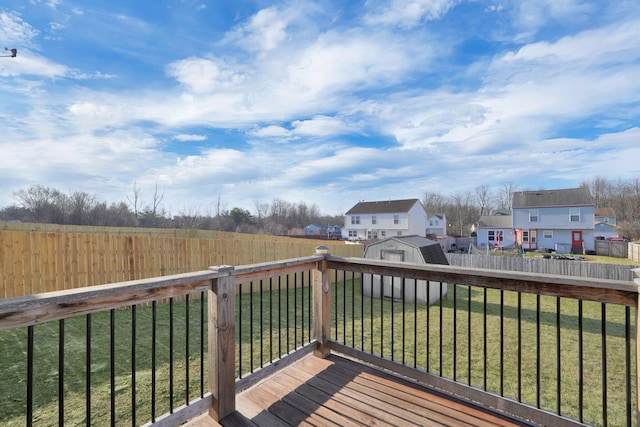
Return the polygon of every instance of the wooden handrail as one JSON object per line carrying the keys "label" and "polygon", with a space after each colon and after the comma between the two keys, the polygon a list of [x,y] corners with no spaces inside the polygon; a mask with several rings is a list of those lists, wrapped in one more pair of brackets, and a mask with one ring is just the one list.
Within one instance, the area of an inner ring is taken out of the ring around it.
{"label": "wooden handrail", "polygon": [[463,283],[475,286],[578,299],[636,307],[640,286],[634,282],[551,275],[509,271],[458,267],[435,264],[420,264],[404,262],[394,262],[357,258],[349,258],[333,256],[327,256],[329,268],[379,275],[384,275],[450,283]]}

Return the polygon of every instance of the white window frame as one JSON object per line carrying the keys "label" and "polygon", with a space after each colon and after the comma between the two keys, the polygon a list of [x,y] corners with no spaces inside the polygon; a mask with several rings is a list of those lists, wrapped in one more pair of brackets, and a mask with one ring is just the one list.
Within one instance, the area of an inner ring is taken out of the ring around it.
{"label": "white window frame", "polygon": [[399,222],[399,215],[395,214],[393,218],[393,223],[395,224],[399,224],[400,220]]}
{"label": "white window frame", "polygon": [[580,208],[570,208],[569,211],[570,222],[580,222],[580,216],[581,218],[580,212]]}
{"label": "white window frame", "polygon": [[540,217],[538,209],[533,209],[529,210],[529,222],[539,222]]}
{"label": "white window frame", "polygon": [[351,218],[351,223],[352,225],[356,225],[360,224],[360,216],[358,215],[352,215]]}
{"label": "white window frame", "polygon": [[374,214],[371,218],[371,223],[375,225],[376,223],[377,225],[377,218]]}
{"label": "white window frame", "polygon": [[543,239],[553,239],[553,230],[543,230]]}

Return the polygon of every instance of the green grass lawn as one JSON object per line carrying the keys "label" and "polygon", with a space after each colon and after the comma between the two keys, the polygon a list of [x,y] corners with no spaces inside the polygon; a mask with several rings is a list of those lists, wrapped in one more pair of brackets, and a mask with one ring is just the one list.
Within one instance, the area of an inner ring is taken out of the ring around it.
{"label": "green grass lawn", "polygon": [[[448,296],[442,303],[431,306],[404,304],[388,301],[361,296],[359,281],[345,280],[332,288],[332,313],[332,339],[437,374],[537,406],[552,410],[578,419],[578,302],[565,299],[560,300],[560,367],[558,371],[556,298],[542,296],[539,300],[533,295],[521,295],[518,323],[518,295],[512,292],[487,291],[485,316],[485,295],[482,289],[449,285]],[[274,286],[272,290],[236,298],[237,306],[242,308],[242,318],[236,327],[236,370],[243,375],[309,341],[309,288],[280,292]],[[26,403],[26,330],[0,332],[0,426],[23,426]],[[58,425],[58,359],[59,323],[53,322],[35,327],[34,416],[37,425]],[[200,395],[200,357],[200,337],[200,300],[190,302],[189,333],[190,358],[186,358],[186,319],[184,302],[174,303],[174,408],[186,402],[186,366],[189,366],[189,400]],[[602,308],[600,304],[583,302],[584,390],[584,421],[598,425],[602,424]],[[85,424],[86,350],[86,317],[65,320],[65,425]],[[607,387],[608,425],[625,425],[625,308],[608,305],[606,309]],[[110,380],[109,339],[110,313],[91,315],[91,359],[92,424],[106,423],[109,418]],[[131,424],[132,387],[131,366],[132,312],[124,309],[115,311],[116,407],[118,424]],[[152,309],[149,305],[136,308],[136,418],[139,424],[149,421],[151,412],[151,363]],[[169,411],[169,304],[157,304],[156,393],[156,416]],[[536,359],[537,334],[542,357]],[[558,372],[560,376],[560,401],[558,397]],[[536,320],[539,315],[541,328],[536,329]],[[518,324],[521,331],[521,340],[517,336]],[[504,302],[501,317],[500,300]]]}

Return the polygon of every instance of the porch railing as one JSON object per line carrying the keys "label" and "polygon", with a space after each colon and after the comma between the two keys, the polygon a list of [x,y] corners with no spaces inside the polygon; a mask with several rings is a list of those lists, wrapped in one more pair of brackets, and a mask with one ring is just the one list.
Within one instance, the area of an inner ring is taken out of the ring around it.
{"label": "porch railing", "polygon": [[633,425],[638,423],[637,316],[638,288],[634,283],[440,266],[385,262],[318,254],[309,257],[255,265],[213,268],[205,271],[0,301],[0,342],[2,346],[0,394],[11,392],[0,400],[3,425],[40,425],[45,418],[53,425],[103,423],[141,425],[177,425],[205,411],[218,420],[235,410],[235,392],[312,350],[320,357],[336,350],[415,379],[433,387],[540,424],[565,425]]}

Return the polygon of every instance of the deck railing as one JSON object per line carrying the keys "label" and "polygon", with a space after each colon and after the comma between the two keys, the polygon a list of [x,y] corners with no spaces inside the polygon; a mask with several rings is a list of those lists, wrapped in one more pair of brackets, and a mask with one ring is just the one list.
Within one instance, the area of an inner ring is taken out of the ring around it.
{"label": "deck railing", "polygon": [[177,425],[205,411],[218,420],[235,410],[235,393],[312,350],[321,357],[333,350],[362,359],[439,389],[513,415],[547,425],[637,425],[637,287],[634,283],[368,260],[319,254],[308,257],[255,265],[213,268],[205,271],[0,301],[0,342],[2,346],[0,385],[1,425],[81,424]]}

